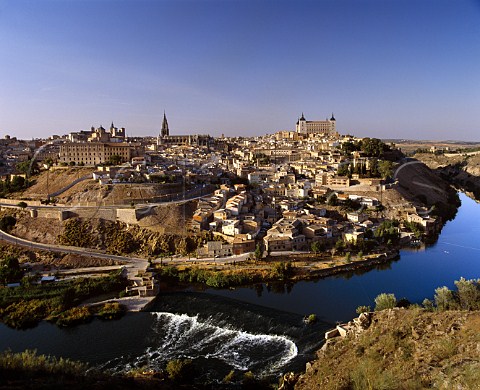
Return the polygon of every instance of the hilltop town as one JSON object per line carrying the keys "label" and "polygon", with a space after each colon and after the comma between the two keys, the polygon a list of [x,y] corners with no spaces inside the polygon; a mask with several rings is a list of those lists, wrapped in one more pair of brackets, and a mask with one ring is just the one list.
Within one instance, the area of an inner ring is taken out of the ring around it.
{"label": "hilltop town", "polygon": [[[418,154],[432,169],[417,159],[406,156],[395,142],[338,134],[334,115],[322,121],[307,121],[302,113],[293,130],[255,137],[215,137],[195,134],[171,135],[166,114],[157,137],[127,137],[125,128],[92,128],[42,140],[22,141],[7,136],[0,143],[1,175],[0,224],[1,246],[4,256],[0,283],[5,297],[0,312],[1,321],[13,328],[33,327],[43,318],[65,327],[85,322],[96,316],[105,319],[119,318],[126,310],[135,311],[145,309],[159,292],[159,281],[170,287],[198,285],[219,288],[273,282],[271,288],[285,288],[284,283],[377,267],[396,259],[402,246],[421,246],[437,237],[445,222],[455,215],[458,204],[457,192],[443,176],[447,170],[462,168],[438,162],[439,152]],[[307,388],[318,381],[315,368],[300,378],[298,386]],[[43,284],[53,286],[58,296],[44,298]],[[65,302],[62,297],[73,288],[79,291],[76,298]],[[454,185],[468,187],[461,171]],[[313,314],[304,318],[306,326],[317,318]],[[294,383],[299,375],[290,374]],[[307,367],[318,367],[316,361]],[[20,293],[10,294],[16,287]]]}
{"label": "hilltop town", "polygon": [[[142,243],[143,251],[133,244],[121,254],[135,253],[153,259],[175,255],[198,259],[216,258],[247,255],[239,259],[259,259],[277,256],[279,260],[308,253],[347,257],[347,261],[362,260],[368,253],[385,253],[401,244],[419,245],[422,238],[435,236],[445,219],[452,215],[452,190],[421,163],[412,164],[393,143],[385,143],[380,140],[338,134],[335,116],[319,121],[307,121],[302,112],[293,130],[255,137],[214,137],[196,134],[172,135],[165,113],[158,137],[127,137],[125,128],[118,128],[112,123],[108,131],[101,126],[43,140],[22,141],[7,136],[0,143],[2,166],[2,208],[8,211],[17,210],[17,224],[11,230],[13,235],[54,245],[63,234],[63,241],[75,246],[75,238],[65,240],[65,226],[76,221],[107,221],[123,229],[132,226],[158,233],[156,244],[147,241]],[[107,249],[97,237],[90,242],[96,249]],[[411,177],[422,176],[422,188]],[[159,237],[174,234],[176,238],[162,241]],[[42,232],[46,219],[50,229]],[[425,182],[432,190],[426,191]]]}

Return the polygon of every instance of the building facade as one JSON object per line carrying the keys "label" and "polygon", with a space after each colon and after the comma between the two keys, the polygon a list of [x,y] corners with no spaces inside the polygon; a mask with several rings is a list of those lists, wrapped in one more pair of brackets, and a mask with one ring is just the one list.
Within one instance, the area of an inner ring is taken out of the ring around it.
{"label": "building facade", "polygon": [[299,119],[296,124],[296,131],[297,133],[306,135],[311,134],[318,134],[328,136],[334,135],[336,132],[336,120],[333,114],[330,119],[327,119],[323,121],[307,121],[302,112],[302,116]]}
{"label": "building facade", "polygon": [[114,143],[92,142],[73,142],[60,145],[59,162],[69,164],[73,162],[77,165],[81,165],[92,166],[110,161],[113,156],[119,156],[122,163],[123,162],[129,162],[134,154],[135,147],[133,145],[126,143]]}

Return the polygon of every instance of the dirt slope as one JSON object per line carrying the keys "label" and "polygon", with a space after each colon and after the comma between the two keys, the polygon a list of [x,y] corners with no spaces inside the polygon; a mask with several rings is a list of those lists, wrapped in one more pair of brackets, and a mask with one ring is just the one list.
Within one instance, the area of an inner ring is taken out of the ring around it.
{"label": "dirt slope", "polygon": [[367,330],[355,337],[348,336],[328,346],[327,350],[319,352],[318,359],[296,385],[295,390],[328,389],[424,389],[430,388],[445,389],[480,389],[480,312],[463,312],[459,311],[437,312],[428,312],[421,309],[394,309],[375,313],[372,324]]}
{"label": "dirt slope", "polygon": [[66,168],[63,169],[44,171],[32,178],[34,180],[34,184],[25,191],[24,191],[22,196],[26,198],[37,199],[46,199],[47,195],[59,190],[69,185],[75,180],[90,174],[95,170],[92,168]]}

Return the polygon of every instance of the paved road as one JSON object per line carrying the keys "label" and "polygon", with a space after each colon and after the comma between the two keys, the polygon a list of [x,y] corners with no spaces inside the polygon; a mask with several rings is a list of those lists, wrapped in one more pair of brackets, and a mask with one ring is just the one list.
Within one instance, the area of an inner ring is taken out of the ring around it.
{"label": "paved road", "polygon": [[167,265],[175,264],[188,263],[193,263],[197,264],[206,263],[214,263],[220,265],[232,264],[233,262],[237,262],[235,263],[246,261],[249,257],[251,253],[246,253],[244,254],[227,257],[211,258],[213,257],[205,258],[188,257],[172,256],[154,259],[152,263]]}

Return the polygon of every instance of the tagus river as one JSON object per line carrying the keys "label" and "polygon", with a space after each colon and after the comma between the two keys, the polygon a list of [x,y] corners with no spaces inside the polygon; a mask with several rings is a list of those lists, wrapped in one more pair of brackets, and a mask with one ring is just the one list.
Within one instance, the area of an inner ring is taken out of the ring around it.
{"label": "tagus river", "polygon": [[[405,297],[412,302],[421,302],[425,297],[432,298],[435,288],[443,285],[454,288],[454,281],[462,276],[468,278],[480,278],[480,205],[461,193],[462,204],[454,220],[448,222],[434,245],[422,250],[402,250],[400,259],[373,270],[288,285],[278,284],[260,285],[232,290],[209,290],[198,292],[161,293],[149,312],[129,314],[117,321],[107,322],[97,321],[65,330],[45,322],[33,329],[18,332],[0,324],[0,350],[22,351],[26,349],[36,349],[39,353],[65,357],[87,362],[92,365],[117,372],[143,367],[158,369],[163,367],[167,361],[177,358],[192,358],[204,380],[220,379],[231,370],[250,371],[259,376],[273,377],[290,370],[300,370],[322,344],[324,331],[338,321],[347,321],[355,316],[355,309],[360,305],[374,306],[374,297],[382,292],[394,293],[397,299]],[[313,325],[303,323],[303,317],[314,312],[321,321]]]}

